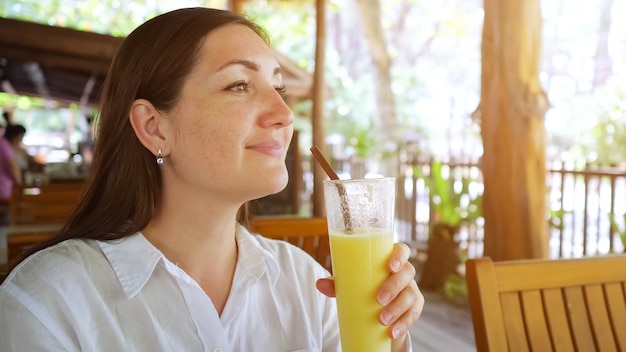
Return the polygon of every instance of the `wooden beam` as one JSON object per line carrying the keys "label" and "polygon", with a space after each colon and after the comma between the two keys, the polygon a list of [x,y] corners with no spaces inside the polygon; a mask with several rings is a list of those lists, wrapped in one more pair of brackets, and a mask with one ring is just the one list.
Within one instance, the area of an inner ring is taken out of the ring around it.
{"label": "wooden beam", "polygon": [[50,26],[0,17],[0,55],[8,60],[13,60],[23,62],[38,62],[43,68],[62,68],[70,70],[78,70],[91,72],[99,74],[106,74],[109,65],[117,49],[123,39],[99,34],[66,28]]}
{"label": "wooden beam", "polygon": [[307,71],[298,65],[287,56],[272,48],[272,52],[278,61],[283,71],[283,82],[287,88],[288,96],[296,100],[307,99],[311,98],[311,96],[313,81],[312,75]]}
{"label": "wooden beam", "polygon": [[50,99],[50,91],[47,86],[45,78],[40,66],[36,63],[32,62],[34,63],[30,63],[23,65],[30,79],[33,83],[37,92],[38,96],[39,96],[45,99]]}
{"label": "wooden beam", "polygon": [[9,80],[3,80],[0,85],[2,90],[3,91],[8,93],[12,95],[16,95],[17,93],[16,91]]}
{"label": "wooden beam", "polygon": [[10,47],[0,44],[0,55],[10,61],[23,63],[32,62],[38,62],[43,68],[57,69],[78,72],[88,72],[99,75],[106,76],[110,62],[100,59],[94,60],[87,57],[69,56],[62,53],[42,52],[32,49]]}
{"label": "wooden beam", "polygon": [[80,106],[87,106],[89,102],[89,97],[91,94],[95,85],[96,81],[96,77],[92,75],[86,83],[81,96],[79,103]]}
{"label": "wooden beam", "polygon": [[[316,26],[315,69],[313,81],[312,134],[313,144],[318,146],[324,152],[326,153],[324,121],[323,111],[324,107],[324,81],[325,49],[326,34],[325,25],[325,12],[326,0],[316,0]],[[314,172],[313,207],[313,216],[324,216],[325,214],[322,181],[328,178],[320,165],[314,162],[313,168]]]}
{"label": "wooden beam", "polygon": [[490,257],[495,261],[548,257],[549,234],[548,230],[546,193],[546,137],[544,117],[549,104],[539,78],[540,66],[542,19],[540,0],[484,0],[485,11],[482,44],[481,98],[479,109],[484,152],[481,161],[484,184],[484,194],[482,200],[482,208],[484,219],[484,255]]}
{"label": "wooden beam", "polygon": [[[56,88],[60,83],[49,79],[48,85],[51,90],[50,94],[56,99],[76,101],[84,99],[87,88],[97,90],[97,83],[103,79],[106,75],[114,55],[124,38],[114,37],[71,29],[44,25],[4,18],[0,18],[0,59],[19,65],[31,63],[37,63],[40,70],[49,78],[50,71],[77,74],[85,80],[89,77],[96,77],[96,87],[89,88],[88,81],[83,81],[79,84],[85,89],[74,94],[59,96]],[[284,76],[289,98],[293,101],[310,98],[312,79],[310,74],[304,69],[298,66],[285,55],[273,50],[285,72]],[[26,89],[15,80],[12,84],[18,94],[33,95],[41,94],[35,89]],[[243,0],[236,3],[237,8],[242,8]],[[0,79],[8,80],[4,76]]]}
{"label": "wooden beam", "polygon": [[228,9],[233,12],[239,14],[243,14],[244,12],[244,4],[245,0],[228,0]]}

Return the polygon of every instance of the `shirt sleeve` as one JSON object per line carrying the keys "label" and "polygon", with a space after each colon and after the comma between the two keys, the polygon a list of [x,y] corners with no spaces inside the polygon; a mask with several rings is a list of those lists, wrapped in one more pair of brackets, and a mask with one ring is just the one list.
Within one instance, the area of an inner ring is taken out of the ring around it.
{"label": "shirt sleeve", "polygon": [[407,352],[413,352],[411,336],[409,332],[407,332]]}
{"label": "shirt sleeve", "polygon": [[36,316],[13,296],[9,294],[4,290],[0,290],[0,323],[0,351],[7,352],[36,351],[72,351],[72,349],[62,345],[49,329],[48,330]]}

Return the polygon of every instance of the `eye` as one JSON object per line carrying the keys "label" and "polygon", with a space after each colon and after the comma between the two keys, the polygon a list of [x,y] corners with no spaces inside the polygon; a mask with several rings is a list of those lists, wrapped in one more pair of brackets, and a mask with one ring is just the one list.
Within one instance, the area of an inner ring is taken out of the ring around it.
{"label": "eye", "polygon": [[249,84],[248,83],[244,81],[239,81],[241,82],[237,82],[227,87],[226,90],[231,91],[240,92],[244,92],[248,90],[249,86]]}
{"label": "eye", "polygon": [[281,85],[281,86],[275,88],[276,90],[281,96],[284,100],[286,97],[286,92],[287,90],[285,85]]}

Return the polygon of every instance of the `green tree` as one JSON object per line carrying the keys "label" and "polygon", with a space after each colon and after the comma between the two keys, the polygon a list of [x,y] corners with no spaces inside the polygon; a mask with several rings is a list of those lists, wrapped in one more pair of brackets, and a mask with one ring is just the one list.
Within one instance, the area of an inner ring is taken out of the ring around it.
{"label": "green tree", "polygon": [[624,151],[626,147],[626,89],[613,91],[609,88],[599,91],[594,100],[598,113],[598,124],[593,128],[591,141],[583,148],[587,155],[595,155],[598,163],[605,165],[617,164],[625,162]]}
{"label": "green tree", "polygon": [[[17,1],[12,0],[0,0],[0,16],[30,21],[38,23],[70,28],[117,36],[125,36],[137,26],[157,14],[181,7],[180,3],[167,1],[135,0],[131,2],[125,2],[117,0],[24,0]],[[197,0],[197,6],[216,7],[225,7],[225,0]]]}

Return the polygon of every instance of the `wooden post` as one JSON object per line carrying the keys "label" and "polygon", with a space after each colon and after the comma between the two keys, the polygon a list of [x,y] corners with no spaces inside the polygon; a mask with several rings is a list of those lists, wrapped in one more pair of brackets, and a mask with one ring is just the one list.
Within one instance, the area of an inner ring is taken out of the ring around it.
{"label": "wooden post", "polygon": [[481,166],[485,185],[483,204],[485,223],[484,254],[496,260],[548,257],[548,246],[547,195],[545,161],[545,137],[544,116],[548,106],[546,96],[540,85],[539,77],[542,19],[539,0],[484,0],[485,13],[482,46],[482,74],[481,101],[479,109],[484,150]]}
{"label": "wooden post", "polygon": [[[326,28],[325,25],[325,12],[326,0],[316,0],[316,37],[315,68],[313,86],[312,126],[312,138],[313,144],[318,146],[326,156],[327,154],[325,139],[324,118],[323,114],[324,104],[324,77]],[[324,216],[325,214],[322,181],[328,177],[321,167],[315,162],[313,162],[314,179],[313,200],[313,216]]]}
{"label": "wooden post", "polygon": [[244,13],[243,6],[245,0],[228,0],[228,5],[227,5],[229,10],[237,14],[238,14],[242,15]]}

